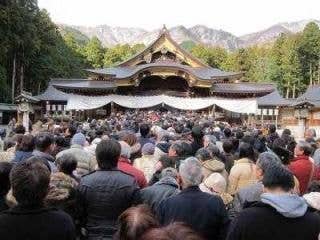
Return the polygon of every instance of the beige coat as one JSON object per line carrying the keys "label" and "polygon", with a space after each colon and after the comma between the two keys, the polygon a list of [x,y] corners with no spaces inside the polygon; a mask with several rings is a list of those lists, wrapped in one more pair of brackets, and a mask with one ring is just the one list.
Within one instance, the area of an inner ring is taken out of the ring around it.
{"label": "beige coat", "polygon": [[133,166],[143,172],[148,182],[152,177],[156,169],[155,168],[157,162],[156,158],[152,155],[144,155],[140,158],[138,158],[134,160],[134,162]]}
{"label": "beige coat", "polygon": [[233,195],[241,188],[249,185],[256,182],[256,178],[254,168],[254,163],[248,159],[244,158],[237,161],[235,161],[234,165],[231,169],[229,176],[229,181],[228,190],[229,194]]}

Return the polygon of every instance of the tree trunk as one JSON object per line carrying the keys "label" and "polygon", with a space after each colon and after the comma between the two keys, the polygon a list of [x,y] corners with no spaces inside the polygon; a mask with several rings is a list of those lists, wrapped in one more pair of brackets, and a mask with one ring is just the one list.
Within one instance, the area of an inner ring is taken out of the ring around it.
{"label": "tree trunk", "polygon": [[287,87],[286,92],[286,97],[288,100],[289,96],[289,87]]}
{"label": "tree trunk", "polygon": [[20,92],[21,94],[24,89],[24,68],[23,63],[21,63],[20,70]]}
{"label": "tree trunk", "polygon": [[319,57],[318,68],[318,79],[317,83],[320,84],[320,59]]}
{"label": "tree trunk", "polygon": [[293,85],[292,98],[295,98],[296,92],[296,84]]}
{"label": "tree trunk", "polygon": [[14,54],[13,63],[12,78],[12,90],[11,97],[12,103],[14,103],[15,93],[15,89],[16,73],[16,54]]}
{"label": "tree trunk", "polygon": [[313,81],[312,76],[312,63],[310,63],[310,67],[309,71],[310,77],[310,85],[313,85],[313,83],[312,79]]}
{"label": "tree trunk", "polygon": [[40,94],[41,86],[41,81],[39,81],[38,88],[37,96],[38,95]]}

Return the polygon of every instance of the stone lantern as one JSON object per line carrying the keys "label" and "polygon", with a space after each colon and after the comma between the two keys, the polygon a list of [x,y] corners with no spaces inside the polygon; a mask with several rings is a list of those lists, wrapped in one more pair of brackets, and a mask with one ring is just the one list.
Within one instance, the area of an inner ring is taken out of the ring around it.
{"label": "stone lantern", "polygon": [[32,113],[34,112],[33,105],[34,104],[40,101],[36,98],[31,95],[31,93],[24,91],[22,91],[20,95],[17,97],[16,97],[15,101],[17,105],[17,111],[18,117],[17,115],[18,122],[22,122],[22,124],[25,128],[27,133],[29,131],[30,113]]}

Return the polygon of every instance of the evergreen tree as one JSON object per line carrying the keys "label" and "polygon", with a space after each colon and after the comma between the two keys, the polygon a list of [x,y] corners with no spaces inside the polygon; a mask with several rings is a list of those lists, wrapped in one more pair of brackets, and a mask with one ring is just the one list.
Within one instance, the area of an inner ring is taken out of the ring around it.
{"label": "evergreen tree", "polygon": [[84,54],[89,64],[95,68],[99,68],[103,67],[104,48],[103,47],[100,41],[97,37],[93,37],[86,45],[84,49]]}

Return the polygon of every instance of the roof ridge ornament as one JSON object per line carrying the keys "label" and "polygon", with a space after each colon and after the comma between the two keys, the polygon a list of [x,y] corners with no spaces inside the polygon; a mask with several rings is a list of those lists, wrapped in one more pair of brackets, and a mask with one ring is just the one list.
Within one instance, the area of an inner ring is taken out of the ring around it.
{"label": "roof ridge ornament", "polygon": [[161,35],[169,32],[166,26],[166,24],[163,24],[163,26],[159,33],[159,36],[161,36]]}

